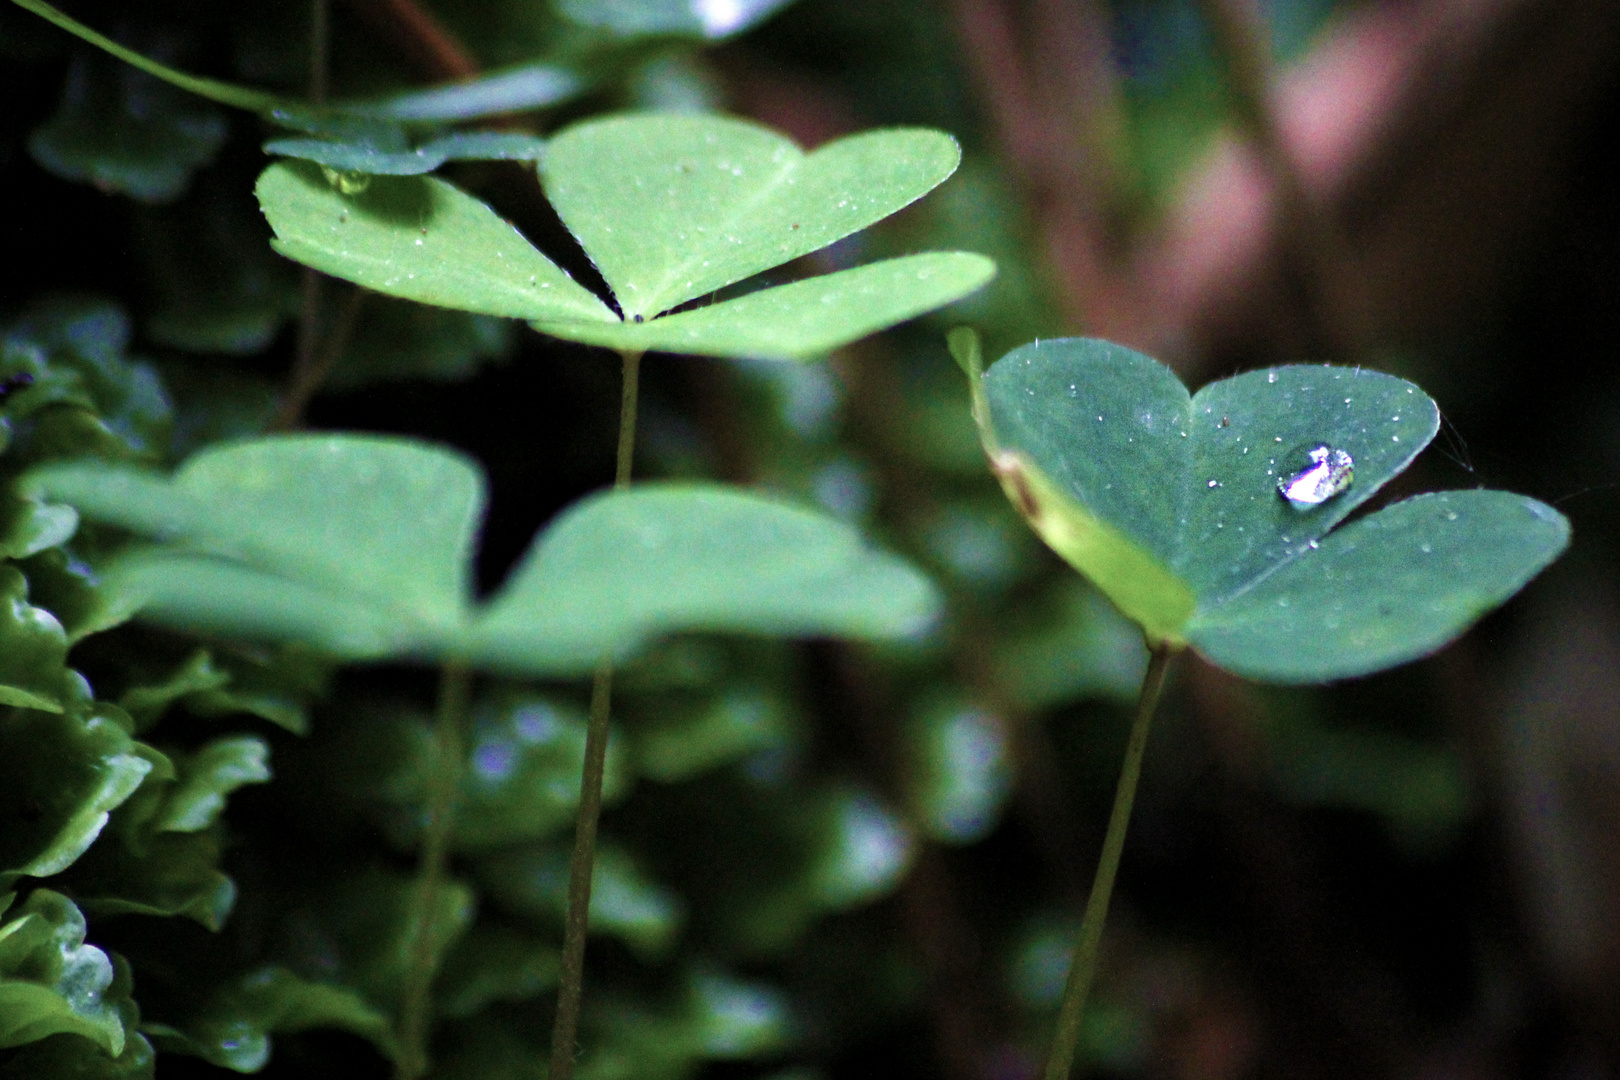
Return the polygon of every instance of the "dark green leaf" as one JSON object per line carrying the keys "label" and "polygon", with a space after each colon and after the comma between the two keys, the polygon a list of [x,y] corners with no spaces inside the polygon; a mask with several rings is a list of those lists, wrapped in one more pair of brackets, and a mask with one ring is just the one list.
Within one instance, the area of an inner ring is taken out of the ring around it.
{"label": "dark green leaf", "polygon": [[62,711],[61,694],[67,645],[65,632],[51,613],[28,603],[28,582],[14,566],[0,565],[0,706],[14,706],[58,713]]}
{"label": "dark green leaf", "polygon": [[410,303],[381,296],[367,296],[354,335],[325,385],[334,390],[348,390],[377,383],[410,379],[453,380],[472,376],[485,363],[506,356],[513,342],[515,325],[508,320]]}
{"label": "dark green leaf", "polygon": [[93,56],[77,59],[69,69],[63,99],[54,117],[33,133],[28,145],[35,160],[45,169],[66,179],[88,182],[105,191],[116,191],[145,202],[167,202],[182,194],[193,170],[211,160],[228,135],[228,124],[219,109],[108,57]]}
{"label": "dark green leaf", "polygon": [[75,861],[100,834],[111,813],[137,790],[153,763],[122,726],[130,721],[114,707],[94,702],[83,679],[71,671],[62,679],[66,711],[48,712],[25,708],[13,709],[0,726],[0,828],[0,887],[20,875],[46,876],[60,872]]}
{"label": "dark green leaf", "polygon": [[437,1011],[442,1016],[456,1018],[472,1016],[494,1003],[532,1000],[556,986],[560,971],[560,952],[543,938],[509,928],[479,926],[455,944],[447,955],[435,989]]}
{"label": "dark green leaf", "polygon": [[1272,682],[1316,682],[1378,671],[1435,651],[1480,617],[1515,593],[1568,546],[1569,525],[1561,515],[1534,499],[1495,491],[1455,491],[1420,496],[1394,505],[1329,534],[1309,556],[1292,559],[1248,589],[1199,611],[1188,628],[1192,642],[1215,662],[1238,673]]}
{"label": "dark green leaf", "polygon": [[[1193,398],[1164,366],[1120,346],[1084,339],[1057,339],[1015,350],[983,378],[994,429],[986,441],[1008,493],[1046,540],[1157,640],[1193,643],[1217,662],[1254,677],[1283,681],[1320,681],[1372,672],[1434,651],[1521,587],[1566,546],[1569,527],[1560,515],[1537,502],[1499,493],[1456,493],[1394,506],[1338,532],[1329,531],[1409,463],[1438,430],[1438,412],[1432,400],[1406,381],[1362,368],[1291,366],[1252,372],[1211,384]],[[1354,460],[1348,489],[1311,504],[1284,499],[1278,489],[1312,447],[1336,448]],[[1446,562],[1413,561],[1407,550],[1446,550]],[[1157,602],[1181,590],[1180,606]]]}

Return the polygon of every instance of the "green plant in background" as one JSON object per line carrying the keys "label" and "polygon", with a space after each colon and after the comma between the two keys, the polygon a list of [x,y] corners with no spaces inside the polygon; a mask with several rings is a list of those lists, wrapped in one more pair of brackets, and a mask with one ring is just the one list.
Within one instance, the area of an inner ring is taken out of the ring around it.
{"label": "green plant in background", "polygon": [[1050,339],[1016,349],[985,372],[977,335],[966,329],[951,334],[952,351],[969,378],[975,417],[986,456],[1012,504],[1051,548],[1090,580],[1139,626],[1151,651],[1096,877],[1081,924],[1045,1080],[1065,1080],[1070,1073],[1152,719],[1172,655],[1190,645],[1217,666],[1261,681],[1311,683],[1364,675],[1432,653],[1524,586],[1568,546],[1570,525],[1557,511],[1534,499],[1498,491],[1470,490],[1415,496],[1335,528],[1415,458],[1439,430],[1439,410],[1428,396],[1405,380],[1362,368],[1296,365],[1259,370],[1210,384],[1193,396],[1164,365],[1122,346],[1091,339]]}

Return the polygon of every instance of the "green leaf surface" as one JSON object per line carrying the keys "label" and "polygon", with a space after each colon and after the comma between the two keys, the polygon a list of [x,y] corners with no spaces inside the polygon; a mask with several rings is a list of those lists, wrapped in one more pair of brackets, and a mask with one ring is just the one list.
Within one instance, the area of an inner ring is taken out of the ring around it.
{"label": "green leaf surface", "polygon": [[554,137],[540,168],[548,197],[608,283],[627,319],[652,317],[689,300],[811,252],[885,218],[928,192],[952,174],[961,156],[954,140],[942,133],[918,128],[875,131],[840,139],[806,156],[791,140],[758,125],[714,116],[629,115],[577,124]]}
{"label": "green leaf surface", "polygon": [[34,473],[28,489],[68,501],[94,519],[170,540],[168,545],[127,556],[110,569],[109,587],[146,606],[147,617],[183,628],[305,644],[344,658],[461,658],[475,664],[529,674],[575,675],[589,671],[606,656],[624,656],[675,630],[881,638],[917,633],[932,620],[939,600],[933,587],[902,561],[867,547],[853,529],[826,516],[760,496],[704,484],[652,485],[592,496],[564,512],[542,533],[504,589],[484,608],[470,611],[469,570],[472,534],[483,499],[481,476],[464,458],[421,444],[379,437],[291,436],[224,445],[196,455],[170,479],[93,463],[55,466]]}
{"label": "green leaf surface", "polygon": [[312,164],[281,163],[263,172],[254,191],[277,238],[272,245],[289,258],[383,293],[430,304],[505,317],[615,322],[614,313],[567,275],[485,205],[444,182],[428,177],[378,177],[359,193],[345,196]]}
{"label": "green leaf surface", "polygon": [[741,297],[642,322],[598,323],[541,319],[532,322],[536,330],[562,338],[616,349],[785,360],[816,358],[860,338],[952,302],[987,283],[995,274],[995,265],[985,257],[969,253],[943,252],[901,257],[754,292]]}
{"label": "green leaf surface", "polygon": [[[1154,640],[1190,642],[1216,662],[1257,678],[1305,683],[1364,674],[1432,652],[1521,587],[1567,545],[1568,523],[1541,503],[1499,493],[1452,493],[1390,507],[1337,532],[1330,531],[1410,463],[1438,429],[1438,409],[1420,389],[1403,380],[1367,369],[1296,365],[1256,371],[1213,383],[1192,397],[1163,365],[1123,347],[1087,339],[1057,339],[1015,349],[983,378],[997,448],[992,459],[1010,495],[1043,538],[1085,574]],[[1309,447],[1326,445],[1351,455],[1355,469],[1348,489],[1314,505],[1297,505],[1278,493],[1279,479],[1292,475]],[[1150,603],[1178,586],[1191,601],[1178,610]],[[1407,549],[1427,544],[1450,561],[1413,561]]]}
{"label": "green leaf surface", "polygon": [[605,655],[624,656],[659,636],[679,629],[798,636],[896,637],[918,632],[933,618],[939,600],[933,586],[900,560],[869,548],[855,530],[822,514],[733,489],[701,484],[651,484],[588,498],[568,509],[542,534],[472,630],[470,654],[497,667],[520,671],[584,671]]}
{"label": "green leaf surface", "polygon": [[484,500],[483,481],[475,465],[455,453],[422,443],[383,437],[316,435],[246,441],[213,448],[192,456],[171,478],[86,465],[60,467],[54,485],[99,520],[147,535],[172,538],[234,562],[215,562],[213,580],[196,582],[195,590],[273,588],[276,581],[310,592],[279,601],[255,592],[256,602],[297,615],[300,606],[324,595],[351,606],[368,604],[377,617],[403,619],[422,635],[462,622],[469,592],[468,563]]}
{"label": "green leaf surface", "polygon": [[1567,547],[1570,526],[1560,514],[1534,499],[1499,491],[1471,490],[1422,495],[1391,506],[1329,534],[1308,557],[1291,560],[1247,590],[1201,610],[1188,629],[1196,646],[1218,664],[1247,677],[1286,683],[1316,682],[1381,670],[1433,652],[1519,590]]}
{"label": "green leaf surface", "polygon": [[114,981],[113,965],[105,953],[84,941],[86,927],[83,915],[66,897],[44,888],[34,890],[23,904],[1,915],[0,930],[0,1049],[22,1045],[56,1034],[73,1034],[90,1040],[114,1057],[123,1052],[126,1034],[117,1005],[106,996]]}

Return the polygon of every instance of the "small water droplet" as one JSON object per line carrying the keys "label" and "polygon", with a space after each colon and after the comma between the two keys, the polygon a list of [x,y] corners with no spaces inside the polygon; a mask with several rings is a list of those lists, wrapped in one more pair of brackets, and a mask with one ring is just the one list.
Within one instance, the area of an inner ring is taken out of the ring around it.
{"label": "small water droplet", "polygon": [[1220,487],[1222,485],[1218,480],[1212,479],[1207,483],[1208,488],[1212,489]]}
{"label": "small water droplet", "polygon": [[1298,448],[1285,457],[1285,466],[1277,481],[1278,492],[1295,508],[1302,509],[1322,504],[1349,489],[1354,478],[1354,464],[1350,453],[1321,443]]}
{"label": "small water droplet", "polygon": [[1431,554],[1433,549],[1430,544],[1425,543],[1420,546],[1420,550],[1425,554]]}
{"label": "small water droplet", "polygon": [[1391,418],[1393,422],[1400,422],[1400,415],[1395,415]]}
{"label": "small water droplet", "polygon": [[1104,418],[1103,415],[1099,415],[1098,414],[1097,419],[1099,422],[1103,422]]}
{"label": "small water droplet", "polygon": [[1267,382],[1273,384],[1277,382],[1277,375],[1275,371],[1268,373]]}
{"label": "small water droplet", "polygon": [[1449,521],[1454,521],[1458,519],[1457,513],[1453,511],[1448,511],[1445,518]]}
{"label": "small water droplet", "polygon": [[1314,550],[1318,549],[1320,545],[1318,540],[1313,539],[1309,541],[1308,546],[1310,549]]}
{"label": "small water droplet", "polygon": [[1398,443],[1400,441],[1400,437],[1397,435],[1391,435],[1392,442]]}

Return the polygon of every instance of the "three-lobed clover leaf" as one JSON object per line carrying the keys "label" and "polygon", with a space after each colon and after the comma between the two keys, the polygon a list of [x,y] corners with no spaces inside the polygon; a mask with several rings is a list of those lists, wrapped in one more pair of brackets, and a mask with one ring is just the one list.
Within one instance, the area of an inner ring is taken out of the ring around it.
{"label": "three-lobed clover leaf", "polygon": [[679,630],[882,638],[915,633],[934,619],[938,601],[934,586],[900,559],[868,548],[854,529],[827,516],[765,497],[711,484],[651,484],[590,496],[562,512],[539,536],[503,588],[488,603],[474,604],[469,566],[485,499],[483,477],[474,463],[451,451],[404,439],[345,435],[268,437],[218,446],[193,456],[171,477],[110,464],[85,462],[42,467],[27,476],[26,489],[75,506],[84,516],[164,542],[124,556],[109,569],[109,584],[156,621],[192,630],[312,645],[342,659],[406,658],[451,660],[524,675],[583,675],[605,659],[625,657],[659,635]]}
{"label": "three-lobed clover leaf", "polygon": [[611,288],[619,313],[578,284],[483,203],[432,177],[379,177],[347,194],[314,165],[288,161],[267,168],[255,189],[282,255],[388,295],[486,314],[528,319],[538,331],[570,340],[624,350],[791,359],[812,357],[965,296],[990,280],[995,265],[982,255],[939,251],[890,259],[682,311],[673,309],[826,246],[890,215],[924,195],[953,173],[961,155],[953,139],[937,131],[890,129],[844,138],[805,155],[791,140],[757,125],[715,116],[635,114],[585,122],[565,130],[547,144],[539,167],[545,188],[559,214]]}
{"label": "three-lobed clover leaf", "polygon": [[[1194,646],[1214,663],[1246,676],[1274,682],[1317,682],[1375,672],[1435,651],[1513,594],[1563,551],[1570,535],[1566,518],[1534,499],[1498,491],[1470,490],[1419,495],[1336,527],[1412,461],[1438,430],[1438,409],[1427,395],[1405,380],[1362,368],[1295,365],[1255,371],[1215,382],[1193,396],[1164,365],[1124,347],[1091,339],[1055,339],[1015,349],[985,374],[977,407],[987,450],[1009,496],[1050,546],[1090,579],[1156,643]],[[1310,449],[1342,450],[1354,464],[1347,488],[1323,487],[1321,502],[1292,502],[1278,490]],[[971,371],[977,364],[964,337],[952,344]]]}

